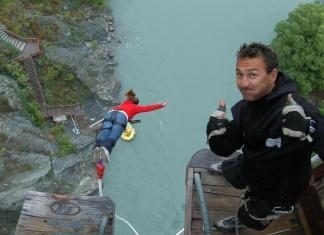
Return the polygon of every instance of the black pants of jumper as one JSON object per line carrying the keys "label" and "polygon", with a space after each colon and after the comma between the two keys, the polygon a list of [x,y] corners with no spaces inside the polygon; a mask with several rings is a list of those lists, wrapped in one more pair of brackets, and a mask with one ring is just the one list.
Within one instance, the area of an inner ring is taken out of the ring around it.
{"label": "black pants of jumper", "polygon": [[262,230],[266,228],[272,221],[274,219],[278,218],[279,214],[274,212],[275,207],[280,206],[272,200],[261,199],[250,189],[243,170],[243,155],[239,155],[238,157],[232,159],[224,160],[222,163],[222,169],[224,177],[237,189],[243,189],[248,188],[248,190],[244,197],[245,203],[239,208],[237,216],[241,223],[242,223],[248,227],[257,230]]}

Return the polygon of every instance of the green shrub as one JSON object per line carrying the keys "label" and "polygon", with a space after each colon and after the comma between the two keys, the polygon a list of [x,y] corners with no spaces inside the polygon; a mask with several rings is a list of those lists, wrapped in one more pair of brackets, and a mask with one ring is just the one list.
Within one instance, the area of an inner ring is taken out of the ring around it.
{"label": "green shrub", "polygon": [[7,5],[7,4],[11,2],[11,0],[0,0],[0,6],[2,6],[2,7]]}
{"label": "green shrub", "polygon": [[0,41],[0,52],[1,50],[0,57],[0,66],[3,73],[5,70],[5,66],[11,61],[16,58],[17,58],[20,53],[21,52],[14,47],[9,44],[5,43],[2,43],[2,41]]}
{"label": "green shrub", "polygon": [[0,132],[0,143],[2,143],[8,139],[8,137],[6,133]]}
{"label": "green shrub", "polygon": [[6,68],[8,73],[14,77],[17,82],[20,88],[21,87],[27,87],[29,84],[29,79],[26,74],[24,70],[20,64],[16,62],[11,62],[13,63],[7,64]]}
{"label": "green shrub", "polygon": [[69,137],[66,135],[62,135],[61,137],[57,139],[60,147],[59,156],[64,156],[69,154],[76,153],[76,149],[75,147],[70,141]]}
{"label": "green shrub", "polygon": [[70,36],[69,37],[71,41],[77,44],[80,44],[82,42],[81,39],[80,32],[76,29],[72,28],[70,32],[71,32]]}
{"label": "green shrub", "polygon": [[69,73],[65,76],[64,80],[67,81],[72,81],[76,79],[75,75],[73,73]]}
{"label": "green shrub", "polygon": [[44,76],[46,80],[53,80],[58,79],[58,78],[62,73],[64,70],[64,65],[62,64],[51,64],[53,65],[48,65],[47,70],[46,68],[45,74]]}
{"label": "green shrub", "polygon": [[88,5],[96,7],[101,7],[105,6],[107,0],[71,0],[71,2],[74,8],[77,8],[81,6],[82,5]]}
{"label": "green shrub", "polygon": [[323,116],[324,114],[324,108],[319,108],[320,111]]}
{"label": "green shrub", "polygon": [[91,95],[90,89],[77,78],[72,68],[64,64],[58,63],[44,56],[37,60],[37,65],[40,69],[39,72],[40,80],[44,90],[45,98],[47,105],[65,105],[69,104],[82,103],[85,99]]}
{"label": "green shrub", "polygon": [[97,49],[99,45],[97,41],[96,40],[92,40],[91,43],[91,48],[93,49]]}
{"label": "green shrub", "polygon": [[34,93],[31,86],[27,86],[20,89],[20,94],[24,101],[25,100],[27,103],[29,100],[33,100],[34,98]]}
{"label": "green shrub", "polygon": [[33,124],[37,126],[41,126],[44,120],[43,114],[40,111],[38,105],[34,99],[34,94],[28,78],[25,73],[22,67],[16,62],[12,62],[12,63],[7,65],[6,68],[8,73],[15,78],[19,87],[20,91],[20,95],[25,111],[26,114],[33,123]]}
{"label": "green shrub", "polygon": [[58,155],[62,157],[63,156],[74,153],[76,153],[76,149],[74,145],[71,142],[69,138],[64,132],[64,126],[60,124],[58,124],[53,127],[51,131],[53,135],[54,135],[59,147],[59,150]]}
{"label": "green shrub", "polygon": [[[5,113],[14,111],[13,110],[10,106],[9,103],[9,102],[7,98],[3,96],[0,96],[0,113]],[[0,135],[0,139],[1,141],[1,137]]]}
{"label": "green shrub", "polygon": [[324,92],[324,27],[324,5],[317,2],[301,5],[291,12],[287,20],[281,21],[276,25],[275,31],[277,35],[272,42],[272,46],[278,55],[279,59],[279,68],[293,78],[296,82],[298,87],[302,94],[307,96],[312,93],[319,93]]}
{"label": "green shrub", "polygon": [[41,126],[44,120],[44,115],[43,117],[42,111],[41,113],[38,107],[38,105],[35,101],[31,101],[25,104],[28,113],[30,117],[32,122],[37,126]]}

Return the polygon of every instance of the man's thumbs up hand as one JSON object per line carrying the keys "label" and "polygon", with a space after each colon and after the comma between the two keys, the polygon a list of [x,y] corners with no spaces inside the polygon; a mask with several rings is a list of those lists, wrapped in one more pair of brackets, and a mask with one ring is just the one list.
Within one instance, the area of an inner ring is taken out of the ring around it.
{"label": "man's thumbs up hand", "polygon": [[215,117],[219,119],[227,119],[226,114],[226,105],[224,99],[220,99],[219,101],[219,105],[217,110],[215,110],[211,116]]}
{"label": "man's thumbs up hand", "polygon": [[222,135],[226,132],[226,124],[228,121],[227,117],[226,116],[226,105],[224,100],[222,99],[220,100],[219,101],[219,105],[218,109],[214,111],[212,115],[210,116],[209,121],[207,125],[207,131],[208,141],[211,137],[215,136]]}

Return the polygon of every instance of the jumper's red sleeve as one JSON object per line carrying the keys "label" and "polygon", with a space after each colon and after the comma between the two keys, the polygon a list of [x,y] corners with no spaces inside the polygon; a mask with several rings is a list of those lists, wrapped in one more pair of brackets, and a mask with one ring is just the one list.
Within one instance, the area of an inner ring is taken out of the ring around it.
{"label": "jumper's red sleeve", "polygon": [[161,104],[154,104],[152,105],[137,105],[135,109],[136,110],[136,114],[137,113],[147,112],[159,109],[163,107],[163,105]]}

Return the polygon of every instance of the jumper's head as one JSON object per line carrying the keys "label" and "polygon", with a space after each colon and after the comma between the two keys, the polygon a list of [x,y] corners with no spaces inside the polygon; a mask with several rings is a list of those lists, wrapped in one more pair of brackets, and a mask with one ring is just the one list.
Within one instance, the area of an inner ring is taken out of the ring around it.
{"label": "jumper's head", "polygon": [[127,99],[128,100],[135,104],[138,104],[139,102],[139,100],[136,96],[136,95],[132,89],[131,89],[125,93],[125,95]]}

